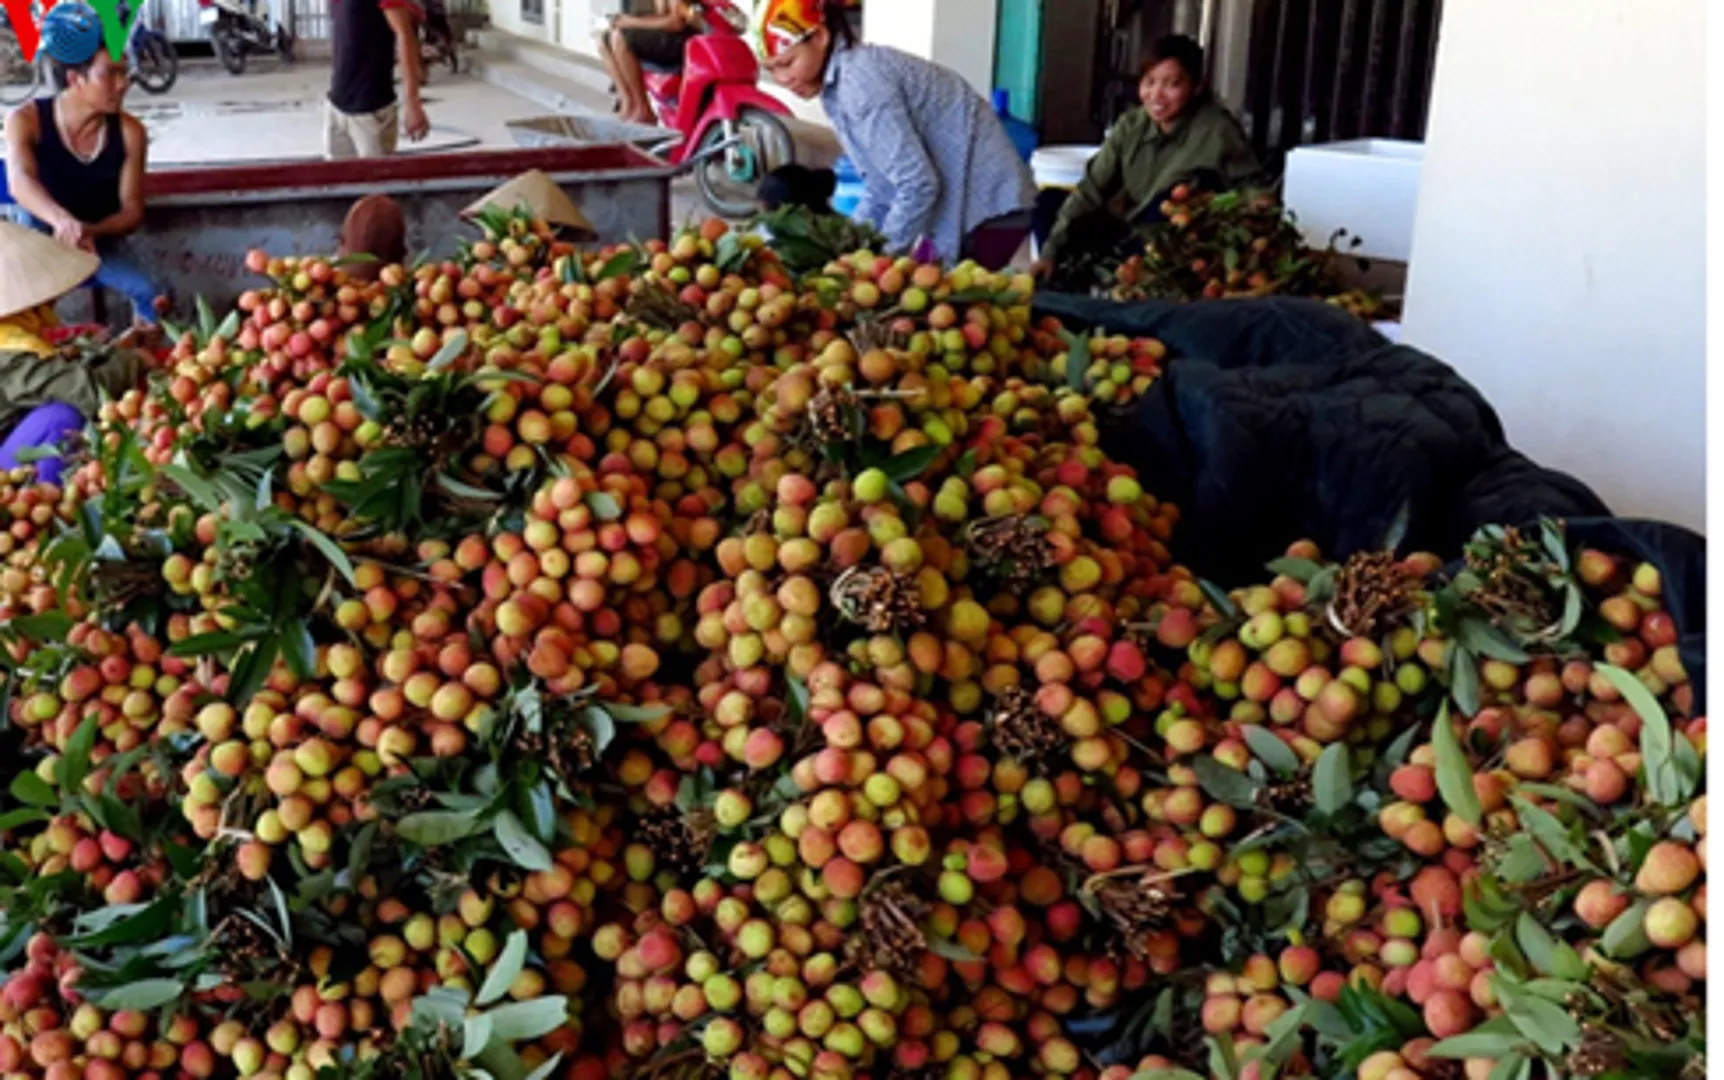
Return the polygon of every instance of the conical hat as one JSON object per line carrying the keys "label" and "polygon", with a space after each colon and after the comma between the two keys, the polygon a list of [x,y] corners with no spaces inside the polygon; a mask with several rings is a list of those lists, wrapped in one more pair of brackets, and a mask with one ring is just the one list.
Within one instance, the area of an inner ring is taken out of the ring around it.
{"label": "conical hat", "polygon": [[463,211],[463,216],[470,217],[493,205],[509,212],[524,206],[534,215],[549,224],[570,229],[589,238],[597,236],[596,231],[559,185],[543,171],[531,170],[516,177],[478,200]]}
{"label": "conical hat", "polygon": [[5,318],[56,300],[91,277],[101,264],[97,255],[65,245],[46,235],[8,221],[0,221],[0,318]]}

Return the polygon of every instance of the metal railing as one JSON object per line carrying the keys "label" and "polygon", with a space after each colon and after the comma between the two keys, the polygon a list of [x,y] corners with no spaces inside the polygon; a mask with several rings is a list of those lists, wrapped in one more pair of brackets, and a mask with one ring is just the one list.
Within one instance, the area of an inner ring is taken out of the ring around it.
{"label": "metal railing", "polygon": [[1249,50],[1250,60],[1243,117],[1259,154],[1277,167],[1288,150],[1300,145],[1366,137],[1422,140],[1428,111],[1442,0],[1254,0]]}

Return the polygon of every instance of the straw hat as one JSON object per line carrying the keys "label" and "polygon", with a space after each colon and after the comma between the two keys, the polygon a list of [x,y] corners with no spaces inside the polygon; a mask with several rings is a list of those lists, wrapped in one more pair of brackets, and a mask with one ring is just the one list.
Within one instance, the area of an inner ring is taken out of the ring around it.
{"label": "straw hat", "polygon": [[597,238],[596,230],[557,183],[543,171],[532,170],[518,176],[476,201],[462,212],[462,217],[472,217],[493,204],[509,212],[525,206],[533,215],[551,225],[568,229],[585,239]]}
{"label": "straw hat", "polygon": [[0,318],[6,318],[56,300],[89,279],[101,265],[95,254],[65,245],[46,235],[8,221],[0,221]]}

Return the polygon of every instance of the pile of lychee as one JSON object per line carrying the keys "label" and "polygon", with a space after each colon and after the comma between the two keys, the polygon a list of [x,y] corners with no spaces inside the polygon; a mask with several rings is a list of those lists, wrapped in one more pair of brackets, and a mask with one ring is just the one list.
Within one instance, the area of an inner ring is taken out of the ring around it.
{"label": "pile of lychee", "polygon": [[[162,372],[105,408],[59,490],[7,478],[8,560],[0,584],[14,776],[1,803],[0,1074],[29,1076],[490,1077],[961,1078],[1177,1076],[1445,1076],[1619,1054],[1697,1011],[1704,973],[1703,734],[1654,572],[1574,551],[1576,588],[1617,641],[1492,636],[1469,690],[1457,658],[1483,631],[1445,625],[1437,558],[1381,555],[1331,566],[1299,544],[1266,583],[1223,593],[1168,557],[1179,512],[1102,450],[1104,432],[1167,361],[1159,342],[1069,335],[1031,314],[1028,279],[856,252],[798,281],[761,242],[712,223],[640,249],[576,250],[539,223],[494,216],[461,258],[355,279],[326,259],[247,259],[268,284],[243,296],[229,321],[180,334]],[[1577,981],[1569,956],[1616,989],[1563,1005],[1575,1031],[1519,1032],[1527,981]]]}

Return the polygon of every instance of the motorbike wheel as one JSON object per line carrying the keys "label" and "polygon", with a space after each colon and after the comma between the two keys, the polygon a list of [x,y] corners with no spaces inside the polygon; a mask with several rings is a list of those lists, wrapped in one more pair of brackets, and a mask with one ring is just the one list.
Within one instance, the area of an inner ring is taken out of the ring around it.
{"label": "motorbike wheel", "polygon": [[151,32],[147,34],[140,34],[135,46],[135,69],[133,80],[148,93],[159,94],[167,92],[177,80],[178,68],[177,52],[170,41],[164,37]]}
{"label": "motorbike wheel", "polygon": [[[745,106],[739,110],[736,122],[715,124],[704,134],[694,156],[700,161],[695,167],[697,185],[703,198],[716,214],[727,218],[744,218],[755,213],[758,186],[767,174],[778,167],[795,162],[795,145],[791,133],[780,117],[761,108]],[[738,143],[721,152],[710,153],[714,148],[723,144],[733,133]]]}
{"label": "motorbike wheel", "polygon": [[237,31],[218,23],[212,32],[212,45],[215,53],[222,66],[233,75],[240,75],[244,73],[247,61],[245,44]]}

